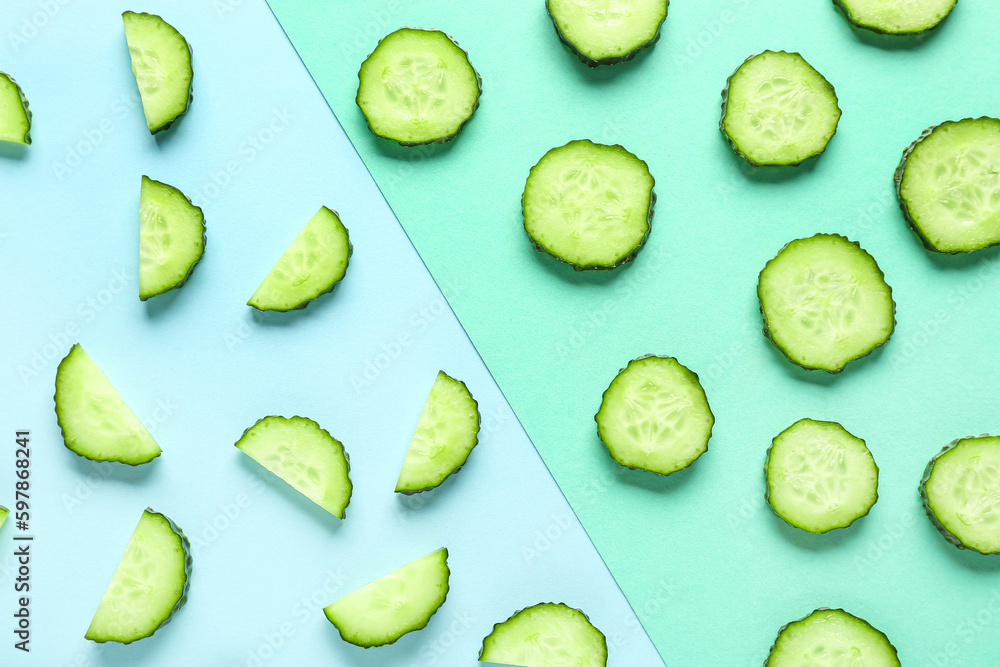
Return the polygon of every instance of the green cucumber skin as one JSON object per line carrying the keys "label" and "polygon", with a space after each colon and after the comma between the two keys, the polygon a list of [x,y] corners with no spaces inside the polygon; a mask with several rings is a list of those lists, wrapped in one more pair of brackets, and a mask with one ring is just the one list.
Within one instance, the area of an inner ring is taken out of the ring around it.
{"label": "green cucumber skin", "polygon": [[595,60],[582,53],[571,41],[567,39],[552,15],[549,6],[550,0],[546,0],[546,11],[552,20],[556,32],[561,42],[569,48],[583,63],[592,68],[602,65],[613,65],[622,63],[631,60],[642,51],[653,46],[659,40],[663,21],[657,26],[656,32],[650,40],[636,47],[628,53],[618,57]]}
{"label": "green cucumber skin", "polygon": [[[462,48],[450,34],[433,29],[405,26],[399,29],[418,30],[429,32],[442,32],[452,43],[466,54],[466,59],[476,76],[478,90],[472,111],[467,119],[461,123],[453,134],[425,141],[411,142],[401,141],[397,139],[378,134],[368,121],[367,117],[362,110],[362,115],[365,119],[370,131],[377,137],[395,142],[404,147],[413,147],[426,145],[447,143],[459,135],[466,125],[474,116],[479,107],[483,92],[482,77],[468,58],[468,51]],[[359,69],[359,91],[355,98],[356,105],[361,109],[360,99],[360,84],[361,78]],[[381,44],[384,37],[375,45]]]}
{"label": "green cucumber skin", "polygon": [[30,109],[28,100],[21,87],[12,76],[4,72],[0,72],[0,76],[4,77],[14,85],[17,91],[29,125],[28,130],[24,133],[23,142],[26,145],[30,145],[32,142],[30,135],[32,117],[32,113]]}
{"label": "green cucumber skin", "polygon": [[186,114],[190,107],[193,100],[193,50],[189,41],[180,34],[173,25],[165,21],[161,16],[147,12],[139,12],[125,11],[122,15],[133,14],[151,16],[159,19],[172,28],[180,35],[184,38],[188,48],[189,56],[192,61],[192,79],[189,85],[187,102],[184,109],[173,118],[157,127],[149,129],[151,135],[155,135],[168,129],[182,117]]}
{"label": "green cucumber skin", "polygon": [[898,657],[898,652],[896,648],[884,633],[873,626],[865,619],[855,616],[849,612],[841,608],[820,607],[801,618],[784,624],[779,630],[774,644],[770,647],[768,658],[765,659],[763,667],[769,667],[771,654],[777,649],[777,640],[789,626],[807,619],[813,614],[818,611],[828,611],[841,612],[859,620],[884,638],[887,644],[891,647]]}
{"label": "green cucumber skin", "polygon": [[[897,36],[910,36],[926,34],[935,29],[943,23],[951,13],[950,11],[937,23],[929,27],[922,30],[899,32],[886,31],[878,27],[865,24],[855,20],[851,13],[842,0],[833,0],[833,4],[843,13],[851,25],[857,28],[882,35]],[[953,10],[956,3],[953,3],[952,10]]]}
{"label": "green cucumber skin", "polygon": [[191,199],[177,188],[168,184],[152,179],[143,174],[143,179],[148,179],[154,183],[171,188],[183,195],[188,202],[202,214],[202,255],[192,264],[187,273],[176,285],[165,290],[153,294],[149,294],[144,296],[140,295],[140,301],[144,302],[153,297],[167,292],[171,290],[181,288],[188,280],[196,267],[204,257],[204,253],[207,246],[207,236],[204,212],[200,206],[194,205]]}

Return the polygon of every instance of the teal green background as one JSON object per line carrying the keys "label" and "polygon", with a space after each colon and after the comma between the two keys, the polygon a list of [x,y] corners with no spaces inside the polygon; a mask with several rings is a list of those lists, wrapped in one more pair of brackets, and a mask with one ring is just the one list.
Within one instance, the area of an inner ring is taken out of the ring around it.
{"label": "teal green background", "polygon": [[[1000,642],[1000,559],[960,551],[944,541],[924,516],[916,488],[928,459],[956,436],[1000,431],[997,400],[1000,262],[996,248],[961,257],[931,255],[901,220],[891,180],[903,149],[927,127],[947,119],[998,114],[999,5],[963,0],[940,28],[926,37],[891,39],[854,30],[829,1],[673,0],[657,46],[624,65],[589,70],[558,41],[542,1],[333,3],[269,0],[304,61],[663,656],[670,667],[761,664],[779,627],[819,606],[844,607],[888,633],[905,665],[997,665]],[[836,376],[793,368],[763,337],[755,292],[758,271],[787,241],[822,231],[846,234],[874,255],[894,290],[899,325],[888,345]],[[658,197],[652,235],[635,262],[608,273],[578,273],[533,250],[521,227],[520,196],[528,170],[548,148],[579,138],[622,144],[650,163]],[[444,146],[404,149],[371,135],[354,101],[357,68],[381,36],[403,25],[444,29],[465,48],[483,79],[482,107],[456,140]],[[796,170],[750,170],[733,155],[717,129],[724,80],[747,56],[765,49],[797,50],[835,85],[844,115],[826,153]],[[597,438],[593,418],[606,385],[629,359],[648,353],[673,355],[700,375],[718,422],[707,453],[689,469],[666,478],[618,468]],[[869,516],[847,530],[816,537],[786,526],[766,508],[762,467],[771,437],[804,416],[836,421],[867,441],[881,469],[880,498]]]}

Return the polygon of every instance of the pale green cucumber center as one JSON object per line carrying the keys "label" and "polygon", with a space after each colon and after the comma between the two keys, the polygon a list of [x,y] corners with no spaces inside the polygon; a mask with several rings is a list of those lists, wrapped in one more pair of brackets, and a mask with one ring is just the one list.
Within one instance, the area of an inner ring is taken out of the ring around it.
{"label": "pale green cucumber center", "polygon": [[940,523],[966,546],[987,553],[1000,552],[1000,437],[966,439],[937,459],[925,487],[929,505]]}
{"label": "pale green cucumber center", "polygon": [[140,297],[144,298],[164,292],[181,284],[204,253],[204,218],[200,209],[190,203],[179,190],[171,186],[143,177],[140,206],[140,244],[139,283]]}
{"label": "pale green cucumber center", "polygon": [[21,93],[16,84],[8,75],[0,72],[0,141],[16,143],[28,143],[27,138],[30,127],[30,122]]}
{"label": "pale green cucumber center", "polygon": [[564,38],[572,44],[575,49],[591,60],[597,61],[621,58],[638,50],[654,39],[667,13],[667,2],[663,0],[549,0],[548,9]]}
{"label": "pale green cucumber center", "polygon": [[1,530],[9,515],[9,511],[6,507],[0,506],[0,528]]}
{"label": "pale green cucumber center", "polygon": [[527,667],[605,667],[607,658],[606,638],[587,619],[580,611],[561,604],[544,603],[524,610],[494,628],[493,632],[486,638],[480,660]]}
{"label": "pale green cucumber center", "polygon": [[805,619],[789,624],[781,633],[767,662],[767,667],[900,667],[899,661],[894,648],[885,636],[865,622],[840,610],[818,610]]}
{"label": "pale green cucumber center", "polygon": [[840,0],[849,13],[854,22],[865,27],[888,33],[901,34],[911,34],[930,29],[936,25],[948,15],[956,3],[956,0]]}
{"label": "pale green cucumber center", "polygon": [[190,94],[192,74],[190,51],[185,38],[175,29],[158,16],[125,12],[123,18],[132,67],[137,83],[149,131],[155,131],[171,122],[186,110]]}

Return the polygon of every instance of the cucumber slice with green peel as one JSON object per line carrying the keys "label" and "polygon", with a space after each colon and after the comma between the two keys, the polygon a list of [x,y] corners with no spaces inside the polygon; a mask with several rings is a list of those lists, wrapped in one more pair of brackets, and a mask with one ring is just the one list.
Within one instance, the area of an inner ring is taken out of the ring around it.
{"label": "cucumber slice with green peel", "polygon": [[833,0],[834,4],[841,9],[849,21],[855,26],[878,33],[893,35],[912,35],[932,29],[947,17],[956,4],[956,0]]}
{"label": "cucumber slice with green peel", "polygon": [[392,644],[405,634],[423,629],[445,600],[449,591],[450,570],[447,563],[448,553],[447,548],[441,548],[417,559],[378,579],[348,594],[324,608],[325,616],[338,630],[345,641],[366,648]]}
{"label": "cucumber slice with green peel", "polygon": [[655,200],[654,181],[646,163],[621,146],[597,144],[588,140],[576,140],[548,151],[529,172],[522,199],[525,230],[536,249],[570,265],[577,270],[611,269],[634,259],[649,235]]}
{"label": "cucumber slice with green peel", "polygon": [[604,393],[602,403],[595,417],[599,436],[614,460],[623,466],[668,475],[687,467],[706,451],[714,423],[714,417],[697,375],[671,357],[651,355],[632,360],[617,375]]}
{"label": "cucumber slice with green peel", "polygon": [[759,275],[758,296],[764,321],[764,333],[790,361],[808,370],[824,370],[838,374],[850,361],[864,356],[887,342],[895,327],[895,306],[891,290],[875,260],[855,242],[837,234],[818,234],[812,237],[791,241],[766,265]]}
{"label": "cucumber slice with green peel", "polygon": [[559,38],[588,66],[616,64],[630,60],[642,50],[652,46],[659,39],[660,27],[667,15],[668,0],[546,0],[547,11],[552,19]]}
{"label": "cucumber slice with green peel", "polygon": [[144,301],[154,296],[183,285],[190,276],[194,267],[203,257],[205,245],[205,224],[202,209],[194,204],[177,188],[151,179],[144,175],[142,179],[140,205],[139,298]]}
{"label": "cucumber slice with green peel", "polygon": [[734,151],[753,165],[780,165],[793,166],[823,152],[836,131],[841,113],[834,87],[798,53],[765,51],[747,59],[729,78],[723,92],[721,130]]}
{"label": "cucumber slice with green peel", "polygon": [[21,88],[12,77],[4,72],[0,72],[0,141],[13,143],[30,144],[31,111],[29,110],[28,101]]}
{"label": "cucumber slice with green peel", "polygon": [[311,500],[338,518],[343,519],[354,487],[349,477],[349,458],[341,442],[311,419],[298,416],[291,417],[266,416],[246,430],[235,446]]}
{"label": "cucumber slice with green peel", "polygon": [[774,438],[768,452],[765,473],[767,487],[766,498],[775,513],[789,524],[810,533],[824,533],[851,525],[856,520],[868,514],[877,499],[878,468],[864,440],[851,434],[838,423],[803,419],[796,422]]}
{"label": "cucumber slice with green peel", "polygon": [[920,486],[920,492],[928,517],[947,540],[960,548],[974,550],[984,554],[1000,554],[1000,437],[982,436],[959,439],[948,445],[929,462]]}
{"label": "cucumber slice with green peel", "polygon": [[928,129],[906,149],[895,174],[896,191],[905,219],[929,250],[950,253],[971,252],[1000,243],[1000,119],[987,117],[946,122]]}
{"label": "cucumber slice with green peel", "polygon": [[0,506],[0,530],[6,521],[9,514],[9,510],[4,506]]}
{"label": "cucumber slice with green peel", "polygon": [[55,411],[66,447],[80,456],[94,461],[115,461],[133,466],[149,462],[161,454],[161,449],[101,370],[79,344],[74,344],[58,366],[55,384]]}
{"label": "cucumber slice with green peel", "polygon": [[291,245],[284,253],[246,304],[262,311],[272,310],[285,311],[305,308],[310,302],[323,294],[330,292],[345,275],[353,249],[347,229],[342,223],[337,212],[323,206],[299,233]]}
{"label": "cucumber slice with green peel", "polygon": [[190,44],[177,30],[158,15],[127,11],[122,14],[132,69],[136,79],[149,132],[153,134],[166,129],[187,111],[192,96],[191,91],[193,73]]}
{"label": "cucumber slice with green peel", "polygon": [[482,89],[481,78],[469,61],[468,54],[447,34],[439,30],[402,28],[383,38],[361,66],[356,102],[363,113],[371,130],[376,136],[395,141],[404,146],[446,142],[454,138],[471,118],[478,107]]}
{"label": "cucumber slice with green peel", "polygon": [[608,654],[605,635],[593,625],[582,611],[561,603],[540,603],[517,612],[504,622],[495,624],[493,631],[484,639],[479,660],[523,667],[606,667]]}
{"label": "cucumber slice with green peel", "polygon": [[840,609],[819,608],[802,619],[787,624],[780,629],[776,640],[765,663],[765,667],[861,667],[900,667],[897,651],[884,633],[878,630],[866,621]]}
{"label": "cucumber slice with green peel", "polygon": [[423,409],[397,481],[395,491],[409,495],[437,487],[449,476],[457,472],[463,466],[472,450],[477,445],[480,426],[480,415],[477,404],[464,382],[455,379],[440,370]]}
{"label": "cucumber slice with green peel", "polygon": [[192,563],[189,541],[179,527],[164,515],[147,508],[141,517],[119,564],[85,635],[86,639],[101,643],[112,641],[126,644],[150,636],[169,621],[187,600]]}

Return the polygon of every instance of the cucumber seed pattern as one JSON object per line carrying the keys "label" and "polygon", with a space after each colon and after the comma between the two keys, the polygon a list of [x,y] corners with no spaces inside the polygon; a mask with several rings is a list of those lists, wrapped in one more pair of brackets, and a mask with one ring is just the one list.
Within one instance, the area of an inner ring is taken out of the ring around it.
{"label": "cucumber seed pattern", "polygon": [[784,462],[781,468],[782,479],[790,485],[791,491],[799,500],[822,512],[830,513],[839,509],[850,487],[851,472],[848,466],[845,447],[842,443],[834,442],[824,438],[818,438],[806,443],[804,447],[784,457]]}
{"label": "cucumber seed pattern", "polygon": [[625,390],[624,400],[627,408],[623,417],[627,425],[626,431],[633,439],[634,445],[648,455],[667,444],[684,430],[686,410],[692,405],[690,400],[676,394],[654,382],[650,381],[640,385],[633,385]]}
{"label": "cucumber seed pattern", "polygon": [[307,282],[322,261],[324,256],[319,238],[314,231],[306,229],[301,236],[301,243],[291,249],[283,255],[273,269],[275,275],[285,281],[293,287],[298,287]]}
{"label": "cucumber seed pattern", "polygon": [[160,266],[164,265],[170,258],[170,250],[172,243],[172,237],[170,233],[170,227],[164,217],[160,205],[154,202],[147,202],[140,207],[140,263],[150,263]]}
{"label": "cucumber seed pattern", "polygon": [[621,0],[572,0],[574,4],[586,15],[595,26],[610,27],[618,25],[629,18],[632,14],[629,4]]}
{"label": "cucumber seed pattern", "polygon": [[807,266],[786,287],[780,295],[781,301],[779,309],[784,310],[786,316],[797,320],[802,329],[815,336],[839,343],[847,338],[863,304],[859,291],[860,281],[853,275],[834,271],[818,272],[811,266]]}
{"label": "cucumber seed pattern", "polygon": [[167,72],[155,50],[150,48],[143,48],[129,44],[129,49],[133,69],[140,91],[149,94],[157,92],[166,81],[167,77]]}
{"label": "cucumber seed pattern", "polygon": [[597,238],[607,229],[627,222],[632,212],[623,199],[619,173],[614,169],[597,163],[591,160],[587,160],[577,165],[568,165],[555,187],[549,194],[546,200],[552,214],[561,216],[567,235],[576,240],[592,240]]}
{"label": "cucumber seed pattern", "polygon": [[749,116],[751,126],[760,133],[763,138],[772,143],[782,145],[794,142],[808,129],[808,119],[813,112],[809,87],[803,82],[777,76],[762,82],[748,99],[746,109]]}
{"label": "cucumber seed pattern", "polygon": [[982,456],[975,456],[968,460],[967,464],[962,466],[957,476],[958,480],[954,486],[955,502],[957,509],[957,518],[967,526],[974,526],[981,530],[991,532],[996,535],[1000,535],[1000,468],[995,461],[984,461]]}
{"label": "cucumber seed pattern", "polygon": [[387,101],[411,122],[425,121],[430,113],[444,104],[448,93],[446,82],[447,66],[442,59],[432,54],[415,54],[406,56],[384,69],[382,79],[385,85]]}
{"label": "cucumber seed pattern", "polygon": [[959,148],[952,159],[940,161],[934,168],[934,178],[938,186],[934,197],[953,217],[958,225],[988,225],[994,228],[1000,228],[1000,164],[990,156],[983,146],[967,145]]}

